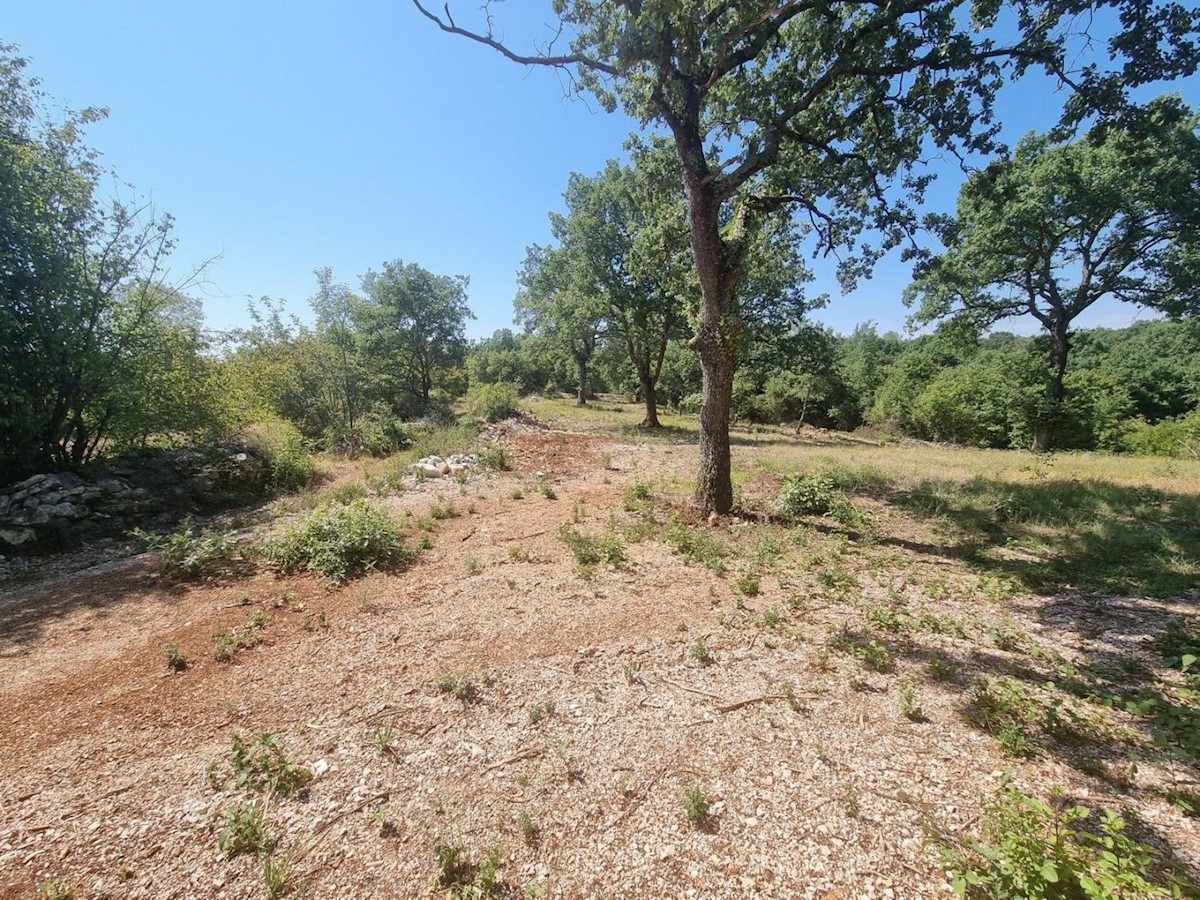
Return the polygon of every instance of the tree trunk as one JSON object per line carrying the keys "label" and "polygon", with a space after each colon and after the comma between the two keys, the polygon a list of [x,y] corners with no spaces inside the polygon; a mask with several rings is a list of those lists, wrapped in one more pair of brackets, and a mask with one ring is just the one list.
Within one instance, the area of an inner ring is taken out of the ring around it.
{"label": "tree trunk", "polygon": [[699,353],[702,373],[702,403],[700,413],[700,466],[693,501],[700,513],[728,513],[733,508],[729,430],[733,382],[740,329],[730,316],[734,292],[741,273],[729,264],[728,252],[720,234],[718,220],[720,201],[712,193],[711,184],[701,181],[691,181],[687,185],[690,236],[702,298],[697,334],[688,345]]}
{"label": "tree trunk", "polygon": [[578,383],[577,406],[586,406],[587,398],[587,357],[577,356],[576,360],[578,368]]}
{"label": "tree trunk", "polygon": [[1065,393],[1064,378],[1069,350],[1069,340],[1067,324],[1056,324],[1051,330],[1052,344],[1050,356],[1046,390],[1048,405],[1046,416],[1036,424],[1032,450],[1037,453],[1048,452],[1052,447],[1055,430],[1062,416]]}
{"label": "tree trunk", "polygon": [[648,429],[657,429],[662,428],[657,416],[657,393],[655,380],[650,378],[648,374],[641,374],[639,378],[643,392],[646,413],[640,427]]}

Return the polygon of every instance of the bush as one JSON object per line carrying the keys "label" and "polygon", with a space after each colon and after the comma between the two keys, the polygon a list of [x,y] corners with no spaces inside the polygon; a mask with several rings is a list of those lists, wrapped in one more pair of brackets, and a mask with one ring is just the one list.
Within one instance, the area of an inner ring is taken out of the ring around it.
{"label": "bush", "polygon": [[1059,810],[1028,796],[1014,786],[1005,787],[985,813],[983,842],[942,838],[943,853],[950,869],[955,893],[968,900],[1087,898],[1168,898],[1188,895],[1195,888],[1153,848],[1137,841],[1126,833],[1127,822],[1111,809],[1102,811],[1096,828],[1081,825],[1092,815],[1090,809],[1078,805]]}
{"label": "bush", "polygon": [[271,487],[278,491],[292,491],[303,487],[314,481],[318,474],[315,460],[300,432],[288,422],[276,419],[256,424],[248,433],[248,444],[266,460],[271,474]]}
{"label": "bush", "polygon": [[1140,421],[1132,423],[1123,438],[1123,447],[1131,452],[1148,455],[1200,457],[1200,409],[1185,416],[1164,420],[1152,426]]}
{"label": "bush", "polygon": [[385,511],[358,499],[347,505],[325,505],[317,508],[302,522],[288,529],[283,536],[269,542],[265,548],[266,557],[283,572],[306,570],[320,573],[336,584],[368,571],[395,568],[408,562],[413,555],[397,532],[394,523]]}
{"label": "bush", "polygon": [[412,445],[412,437],[408,429],[400,419],[389,413],[375,413],[361,417],[354,427],[349,429],[331,429],[326,432],[325,444],[329,449],[337,451],[353,458],[364,452],[375,457],[383,457],[407,448]]}
{"label": "bush", "polygon": [[844,524],[852,524],[862,518],[845,494],[835,488],[833,479],[826,475],[796,473],[785,478],[776,501],[776,509],[785,516],[827,515]]}
{"label": "bush", "polygon": [[182,580],[194,579],[213,572],[232,560],[238,552],[232,532],[209,530],[197,531],[191,519],[185,519],[177,530],[167,535],[155,535],[140,529],[134,529],[134,536],[146,542],[147,549],[157,554],[160,573],[165,576]]}
{"label": "bush", "polygon": [[517,413],[519,400],[517,384],[501,382],[492,384],[481,384],[472,387],[466,397],[467,406],[471,415],[489,422],[495,422],[509,417]]}

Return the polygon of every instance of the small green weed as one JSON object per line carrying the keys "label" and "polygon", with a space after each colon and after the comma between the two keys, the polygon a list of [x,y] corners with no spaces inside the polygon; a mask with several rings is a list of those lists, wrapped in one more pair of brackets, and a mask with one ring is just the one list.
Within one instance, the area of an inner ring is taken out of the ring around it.
{"label": "small green weed", "polygon": [[532,818],[528,811],[522,810],[519,814],[517,820],[517,824],[523,840],[526,845],[532,846],[536,844],[539,838],[540,830]]}
{"label": "small green weed", "polygon": [[134,536],[145,542],[147,549],[157,555],[160,575],[179,580],[189,580],[214,573],[226,567],[238,556],[238,547],[232,532],[205,529],[199,532],[191,519],[185,519],[177,530],[167,535],[156,535],[137,528],[132,532]]}
{"label": "small green weed", "polygon": [[163,654],[166,662],[167,668],[174,672],[181,672],[187,669],[189,663],[177,643],[169,643],[163,647]]}
{"label": "small green weed", "polygon": [[664,532],[663,539],[673,550],[691,562],[696,562],[721,575],[726,569],[724,558],[727,553],[726,546],[719,540],[701,529],[690,527],[676,516]]}
{"label": "small green weed", "polygon": [[515,486],[510,493],[510,498],[515,501],[523,500],[524,496],[523,489],[519,486]]}
{"label": "small green weed", "polygon": [[744,595],[748,597],[753,597],[758,595],[760,591],[760,580],[756,576],[748,575],[742,575],[737,581],[737,589]]}
{"label": "small green weed", "polygon": [[228,631],[217,634],[214,638],[214,646],[213,657],[216,661],[226,662],[232,659],[239,651],[252,648],[259,645],[262,640],[262,632],[267,623],[266,614],[261,610],[257,610],[247,622]]}
{"label": "small green weed", "polygon": [[545,702],[533,704],[529,709],[529,720],[531,724],[537,724],[553,715],[555,711],[555,705],[553,701],[545,701]]}
{"label": "small green weed", "polygon": [[712,665],[716,661],[712,650],[703,639],[698,639],[689,647],[689,656],[704,666]]}
{"label": "small green weed", "polygon": [[225,812],[223,825],[218,836],[218,845],[221,852],[228,860],[242,854],[269,852],[275,844],[268,830],[263,805],[257,801],[238,803]]}
{"label": "small green weed", "polygon": [[492,847],[478,864],[472,862],[465,847],[460,844],[449,844],[439,843],[432,848],[439,873],[438,886],[448,891],[451,900],[481,900],[481,898],[502,896],[503,886],[499,876],[502,861],[499,849]]}
{"label": "small green weed", "polygon": [[437,688],[439,692],[452,696],[464,703],[470,703],[479,698],[479,689],[471,679],[450,674],[445,674],[437,681]]}
{"label": "small green weed", "polygon": [[690,822],[697,828],[702,828],[709,824],[712,805],[701,786],[697,784],[691,786],[685,791],[683,799],[683,806],[685,814]]}
{"label": "small green weed", "polygon": [[460,514],[452,500],[444,498],[437,501],[430,507],[429,514],[433,519],[438,521],[451,519],[459,517]]}
{"label": "small green weed", "polygon": [[290,760],[275,735],[267,733],[250,740],[234,735],[230,753],[230,772],[225,784],[231,783],[237,789],[261,792],[281,797],[290,797],[301,794],[313,777],[311,770]]}
{"label": "small green weed", "polygon": [[559,530],[559,537],[571,551],[577,563],[582,567],[593,567],[602,563],[615,567],[620,566],[625,560],[624,544],[619,534],[611,530],[599,535],[592,535],[575,529],[565,522]]}

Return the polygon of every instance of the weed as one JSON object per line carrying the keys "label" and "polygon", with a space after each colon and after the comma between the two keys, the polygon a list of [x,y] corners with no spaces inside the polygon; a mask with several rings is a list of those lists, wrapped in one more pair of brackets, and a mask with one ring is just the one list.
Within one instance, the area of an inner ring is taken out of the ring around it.
{"label": "weed", "polygon": [[632,684],[640,680],[640,663],[635,661],[626,661],[622,663],[622,673],[627,683]]}
{"label": "weed", "polygon": [[177,530],[167,535],[155,535],[137,528],[132,532],[134,536],[145,542],[147,549],[157,554],[160,574],[176,580],[190,580],[212,573],[228,565],[238,554],[238,548],[232,532],[209,530],[198,531],[191,519],[185,519]]}
{"label": "weed", "polygon": [[518,547],[514,547],[509,549],[509,558],[515,562],[530,563],[537,562],[538,560],[535,554],[524,548]]}
{"label": "weed", "polygon": [[684,811],[689,821],[698,828],[703,828],[709,823],[712,805],[700,785],[693,785],[684,792],[683,803]]}
{"label": "weed", "polygon": [[965,638],[966,634],[965,627],[961,621],[954,617],[949,615],[940,616],[928,611],[922,611],[916,621],[916,628],[921,631],[934,634],[948,634],[960,638]]}
{"label": "weed", "polygon": [[927,664],[927,670],[931,678],[937,681],[953,681],[959,676],[960,670],[958,666],[953,660],[940,656],[936,656],[929,660]]}
{"label": "weed", "polygon": [[857,819],[861,816],[861,798],[858,790],[852,783],[847,786],[844,797],[845,811],[848,818]]}
{"label": "weed", "polygon": [[231,770],[229,779],[237,789],[263,792],[282,797],[291,797],[300,794],[312,779],[312,772],[307,767],[299,765],[289,759],[275,735],[267,733],[249,741],[234,735],[230,753]]}
{"label": "weed", "polygon": [[715,661],[715,657],[711,649],[703,639],[698,639],[689,647],[689,653],[692,658],[704,666],[712,665]]}
{"label": "weed", "polygon": [[483,468],[496,471],[506,471],[509,467],[507,451],[503,445],[493,444],[482,448],[477,455],[479,465]]}
{"label": "weed", "polygon": [[281,857],[276,857],[272,852],[262,855],[262,869],[264,885],[267,896],[271,900],[283,897],[302,886],[297,880],[295,870],[296,858],[291,854],[287,854]]}
{"label": "weed", "polygon": [[217,634],[214,638],[214,647],[213,656],[215,660],[223,662],[231,660],[239,651],[252,648],[259,645],[262,640],[261,633],[267,623],[266,614],[261,610],[257,610],[247,622],[228,631]]}
{"label": "weed", "polygon": [[979,587],[985,598],[991,603],[1000,604],[1010,600],[1018,591],[1018,587],[1011,579],[990,573],[979,576]]}
{"label": "weed", "polygon": [[829,651],[823,648],[816,651],[813,656],[812,661],[813,666],[820,672],[827,673],[833,671],[834,668]]}
{"label": "weed", "polygon": [[586,510],[582,501],[576,501],[572,506],[572,522],[575,524],[579,524],[585,519]]}
{"label": "weed", "polygon": [[306,614],[303,619],[301,625],[302,629],[307,632],[311,632],[319,630],[323,630],[329,626],[324,612],[320,612],[315,615]]}
{"label": "weed", "polygon": [[74,886],[62,879],[50,879],[38,883],[36,889],[41,894],[45,896],[46,900],[75,900],[76,896]]}
{"label": "weed", "polygon": [[623,507],[626,511],[633,512],[645,511],[652,506],[653,498],[649,485],[639,480],[630,485],[625,491],[623,497]]}
{"label": "weed", "polygon": [[246,853],[267,853],[273,848],[274,842],[268,830],[263,805],[258,801],[238,803],[225,812],[223,826],[218,835],[218,847],[227,860]]}
{"label": "weed", "polygon": [[511,491],[510,496],[512,500],[517,501],[521,500],[525,497],[522,488],[519,486],[515,486]]}
{"label": "weed", "polygon": [[529,720],[531,724],[538,724],[544,719],[553,715],[555,711],[555,705],[553,701],[544,701],[546,702],[533,704],[529,709]]}
{"label": "weed", "polygon": [[762,618],[762,624],[764,628],[770,629],[774,629],[780,626],[783,621],[783,615],[778,608],[772,607],[764,611]]}
{"label": "weed", "polygon": [[968,900],[993,898],[1141,898],[1190,896],[1196,889],[1186,874],[1152,846],[1140,843],[1127,833],[1127,822],[1112,810],[1102,809],[1094,826],[1092,810],[1080,805],[1046,804],[1011,786],[1002,789],[988,807],[984,817],[982,842],[936,833],[957,894]]}
{"label": "weed", "polygon": [[334,583],[341,583],[352,577],[377,569],[393,569],[411,561],[412,553],[405,545],[388,513],[360,499],[348,505],[319,507],[306,519],[266,545],[266,555],[277,568],[284,572],[307,570],[320,573]]}
{"label": "weed", "polygon": [[476,900],[480,898],[500,896],[502,886],[499,877],[502,862],[498,848],[491,848],[479,864],[472,863],[465,848],[460,844],[449,844],[438,843],[432,849],[439,872],[438,886],[448,890],[451,900]]}
{"label": "weed", "polygon": [[435,502],[429,510],[429,514],[433,519],[438,521],[456,518],[460,515],[453,501],[444,498]]}
{"label": "weed", "polygon": [[432,542],[429,534],[425,533],[424,532],[418,540],[415,546],[417,551],[427,551],[432,549]]}
{"label": "weed", "polygon": [[737,581],[737,589],[744,595],[748,597],[753,597],[758,595],[760,591],[760,582],[757,577],[749,575],[742,575]]}
{"label": "weed", "polygon": [[783,695],[791,710],[798,713],[803,712],[804,708],[791,682],[785,682],[782,687]]}
{"label": "weed", "polygon": [[467,557],[464,561],[464,567],[468,575],[475,575],[480,571],[481,567],[479,562],[473,557]]}
{"label": "weed", "polygon": [[523,840],[527,845],[532,846],[536,844],[538,840],[540,830],[532,818],[528,811],[523,810],[518,814],[517,824]]}
{"label": "weed", "polygon": [[857,578],[847,569],[843,565],[820,569],[817,574],[818,582],[827,589],[847,589],[857,585]]}
{"label": "weed", "polygon": [[538,489],[543,498],[547,500],[553,500],[557,499],[557,495],[552,485],[544,481],[539,484]]}
{"label": "weed", "polygon": [[834,503],[835,489],[831,479],[822,475],[806,475],[797,473],[786,477],[776,500],[776,509],[787,516],[824,515],[830,512]]}
{"label": "weed", "polygon": [[1022,647],[1023,637],[1020,631],[1009,622],[1003,622],[988,629],[989,638],[996,647],[1003,651],[1017,651]]}
{"label": "weed", "polygon": [[167,668],[174,672],[181,672],[187,669],[188,662],[177,643],[169,643],[163,647],[163,653],[166,662]]}
{"label": "weed", "polygon": [[479,693],[478,689],[474,682],[468,678],[456,676],[452,674],[445,674],[437,681],[437,688],[439,692],[452,696],[464,703],[468,703],[478,699]]}
{"label": "weed", "polygon": [[868,623],[874,628],[891,633],[900,633],[908,630],[911,621],[910,617],[891,606],[878,606],[871,610],[867,616]]}
{"label": "weed", "polygon": [[382,754],[387,754],[393,751],[393,741],[395,733],[394,725],[388,724],[377,726],[372,735],[372,741],[376,749]]}
{"label": "weed", "polygon": [[560,539],[568,546],[580,567],[592,567],[602,563],[616,567],[621,565],[625,560],[624,544],[620,536],[611,529],[598,536],[585,533],[564,524],[559,530]]}
{"label": "weed", "polygon": [[899,687],[899,708],[902,715],[911,721],[918,722],[924,721],[925,715],[913,685],[905,680]]}
{"label": "weed", "polygon": [[724,560],[727,550],[723,543],[706,532],[698,529],[688,527],[683,521],[676,517],[664,532],[663,539],[671,548],[691,562],[696,562],[721,575],[726,569]]}

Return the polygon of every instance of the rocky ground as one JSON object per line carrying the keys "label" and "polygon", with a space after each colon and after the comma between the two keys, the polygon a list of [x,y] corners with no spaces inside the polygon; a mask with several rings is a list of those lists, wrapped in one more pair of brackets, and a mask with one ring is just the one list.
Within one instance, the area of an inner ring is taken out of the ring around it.
{"label": "rocky ground", "polygon": [[[1040,797],[1058,788],[1085,804],[1131,810],[1143,837],[1188,866],[1200,865],[1200,826],[1171,801],[1170,785],[1195,781],[1195,766],[1182,756],[1151,752],[1145,722],[1114,709],[1099,712],[1086,766],[1076,750],[1049,743],[1029,757],[1007,755],[996,737],[969,723],[973,678],[984,676],[1036,686],[1107,652],[1148,668],[1162,665],[1151,644],[1167,618],[1198,613],[1195,597],[1163,600],[996,592],[958,557],[936,553],[940,537],[881,500],[855,500],[874,524],[870,535],[820,520],[795,527],[753,517],[694,522],[683,503],[695,461],[695,445],[559,430],[517,429],[505,435],[512,472],[428,479],[378,500],[432,544],[407,570],[330,587],[314,576],[278,576],[260,567],[190,584],[163,581],[149,556],[118,557],[91,568],[0,589],[0,897],[72,890],[75,897],[400,897],[441,895],[457,854],[464,883],[512,897],[949,897],[951,886],[929,830],[976,836],[987,800],[1009,780]],[[221,853],[221,835],[238,804],[253,804],[271,837],[267,855]],[[585,535],[616,534],[620,555],[581,569],[559,534],[563,524]],[[773,496],[779,475],[763,469],[741,488],[748,499]],[[275,786],[302,770],[295,796],[275,796],[254,782],[267,769]],[[250,636],[227,660],[214,659],[215,634]],[[893,630],[875,611],[886,606],[912,626]],[[337,481],[363,480],[364,463],[346,463]],[[170,644],[187,666],[171,672],[163,658]]]}

